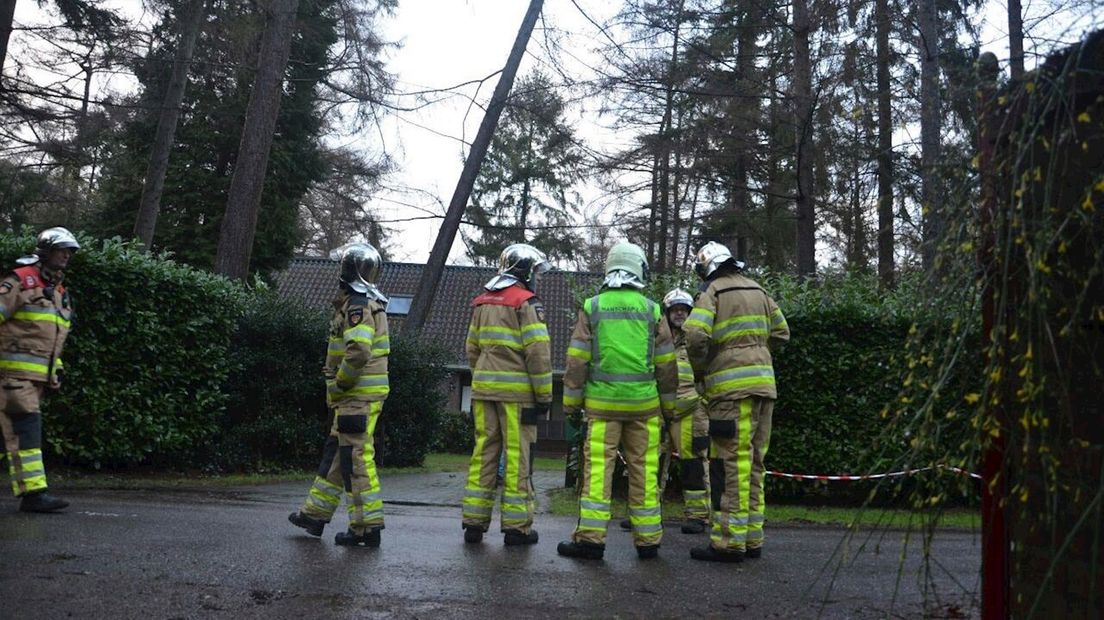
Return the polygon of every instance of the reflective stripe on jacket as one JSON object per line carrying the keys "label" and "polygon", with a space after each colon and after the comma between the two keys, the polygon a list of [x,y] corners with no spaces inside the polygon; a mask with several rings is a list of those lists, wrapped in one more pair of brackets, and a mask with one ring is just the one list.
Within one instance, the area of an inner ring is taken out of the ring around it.
{"label": "reflective stripe on jacket", "polygon": [[585,301],[576,323],[567,355],[564,383],[564,409],[570,412],[584,406],[588,416],[605,419],[634,419],[658,414],[660,409],[669,414],[674,412],[678,382],[678,369],[669,327],[661,317],[659,306],[635,289],[608,289]]}
{"label": "reflective stripe on jacket", "polygon": [[45,280],[37,264],[16,269],[0,281],[0,373],[7,377],[49,383],[63,366],[61,356],[65,341],[71,328],[73,310],[69,294],[61,284],[53,284]]}
{"label": "reflective stripe on jacket", "polygon": [[473,301],[474,308],[466,342],[466,352],[472,373],[472,399],[524,403],[552,403],[552,371],[549,333],[543,317],[543,305],[533,293],[518,283],[502,290],[482,294]]}
{"label": "reflective stripe on jacket", "polygon": [[676,358],[678,367],[678,387],[674,418],[680,419],[690,415],[696,410],[701,402],[701,397],[695,384],[693,371],[689,359],[684,333],[680,329],[675,339]]}
{"label": "reflective stripe on jacket", "polygon": [[736,272],[725,271],[703,284],[693,309],[683,328],[686,334],[689,358],[696,372],[704,376],[705,397],[711,400],[736,400],[751,396],[758,396],[773,399],[777,397],[771,350],[788,340],[790,335],[785,318],[775,302],[756,282]]}
{"label": "reflective stripe on jacket", "polygon": [[365,402],[385,400],[389,392],[388,361],[390,350],[388,323],[385,308],[381,303],[364,295],[343,291],[334,302],[335,311],[330,326],[326,361],[323,372],[326,378],[327,394],[330,404],[341,402]]}

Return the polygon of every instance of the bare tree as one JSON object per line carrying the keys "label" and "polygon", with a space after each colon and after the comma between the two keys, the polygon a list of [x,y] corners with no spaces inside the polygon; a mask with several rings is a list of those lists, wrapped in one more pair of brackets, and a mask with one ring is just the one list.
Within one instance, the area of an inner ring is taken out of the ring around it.
{"label": "bare tree", "polygon": [[917,6],[917,20],[919,31],[919,49],[921,64],[921,83],[920,94],[921,116],[921,196],[923,227],[922,255],[925,268],[933,267],[935,251],[942,233],[942,215],[940,187],[937,171],[941,148],[941,98],[940,94],[939,39],[940,34],[939,15],[936,0],[921,0]]}
{"label": "bare tree", "polygon": [[259,211],[261,194],[276,122],[280,107],[283,80],[289,57],[291,42],[299,0],[269,0],[264,6],[266,13],[266,24],[261,44],[256,75],[251,93],[229,193],[226,211],[222,222],[215,262],[215,272],[233,279],[243,280],[248,276],[250,259]]}
{"label": "bare tree", "polygon": [[1007,8],[1008,12],[1008,21],[1010,64],[1010,72],[1013,80],[1021,80],[1025,71],[1024,48],[1023,17],[1021,0],[1008,0]]}
{"label": "bare tree", "polygon": [[816,239],[815,208],[813,182],[813,164],[815,148],[813,138],[813,126],[812,119],[814,103],[811,74],[810,36],[812,29],[807,0],[794,0],[792,4],[794,40],[794,69],[793,92],[794,99],[797,184],[796,211],[797,219],[797,272],[802,275],[813,275],[816,270],[815,245]]}
{"label": "bare tree", "polygon": [[879,281],[884,288],[892,288],[895,278],[894,243],[894,219],[893,212],[894,200],[893,183],[892,96],[890,78],[890,59],[891,53],[889,40],[891,19],[888,0],[875,0],[876,41],[876,63],[878,131],[877,164],[878,186],[878,233],[877,237]]}
{"label": "bare tree", "polygon": [[[13,27],[14,12],[16,4],[16,0],[0,0],[0,72],[2,72],[6,58],[8,44]],[[3,88],[2,78],[0,80],[0,89]]]}

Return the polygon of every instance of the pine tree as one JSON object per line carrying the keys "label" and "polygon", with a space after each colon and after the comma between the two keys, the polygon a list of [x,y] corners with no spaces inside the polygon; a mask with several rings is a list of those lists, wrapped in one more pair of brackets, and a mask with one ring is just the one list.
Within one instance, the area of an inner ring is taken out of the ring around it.
{"label": "pine tree", "polygon": [[494,264],[504,247],[512,243],[530,243],[555,258],[570,261],[575,260],[580,238],[570,227],[578,210],[578,198],[571,188],[578,179],[582,154],[565,116],[565,105],[546,73],[534,72],[519,80],[508,101],[475,184],[467,214],[469,229],[463,233],[470,259],[479,264]]}

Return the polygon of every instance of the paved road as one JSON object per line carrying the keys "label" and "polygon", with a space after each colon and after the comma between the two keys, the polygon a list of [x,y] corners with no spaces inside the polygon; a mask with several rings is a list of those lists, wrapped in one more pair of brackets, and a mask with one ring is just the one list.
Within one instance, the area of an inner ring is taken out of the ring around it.
{"label": "paved road", "polygon": [[[381,549],[335,547],[331,538],[345,524],[343,514],[321,540],[306,536],[285,521],[304,493],[306,484],[257,486],[213,491],[68,491],[73,506],[62,515],[27,515],[16,512],[14,500],[0,501],[0,600],[5,618],[181,618],[256,617],[399,618],[576,617],[786,617],[865,618],[937,616],[974,617],[980,552],[974,536],[964,533],[941,533],[931,548],[938,564],[927,578],[918,577],[919,541],[904,545],[902,532],[869,533],[848,543],[842,529],[811,527],[769,527],[764,558],[739,565],[702,564],[687,557],[690,546],[704,543],[704,536],[686,536],[669,526],[658,561],[640,562],[634,555],[629,534],[612,527],[604,562],[583,562],[557,557],[554,543],[569,537],[574,519],[540,515],[541,544],[528,548],[504,547],[498,535],[488,536],[482,545],[464,545],[456,507],[460,477],[454,474],[417,475],[403,474],[383,478],[387,522]],[[418,487],[434,489],[423,494],[435,505],[419,505]]]}

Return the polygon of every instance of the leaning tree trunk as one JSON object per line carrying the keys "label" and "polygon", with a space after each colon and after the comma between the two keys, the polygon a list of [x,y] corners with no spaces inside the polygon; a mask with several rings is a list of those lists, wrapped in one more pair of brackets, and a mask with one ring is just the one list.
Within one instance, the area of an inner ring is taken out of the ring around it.
{"label": "leaning tree trunk", "polygon": [[920,33],[921,78],[921,190],[923,233],[922,255],[925,268],[929,270],[934,267],[934,259],[943,228],[942,220],[943,216],[939,177],[937,170],[940,155],[941,107],[939,85],[939,30],[936,0],[922,0],[918,6],[918,22]]}
{"label": "leaning tree trunk", "polygon": [[215,264],[215,272],[232,279],[244,280],[248,275],[263,183],[281,101],[283,80],[288,61],[295,17],[299,0],[270,0],[267,5],[266,25],[262,39],[257,71],[250,97],[238,153],[233,172],[226,211],[222,222]]}
{"label": "leaning tree trunk", "polygon": [[812,128],[813,97],[812,93],[810,39],[811,26],[807,0],[793,0],[793,20],[795,55],[794,60],[794,86],[797,189],[796,206],[797,228],[797,269],[801,276],[812,276],[816,271],[815,250],[815,209],[813,193],[813,162],[814,146]]}
{"label": "leaning tree trunk", "polygon": [[876,30],[876,53],[878,135],[877,168],[878,190],[878,233],[877,237],[879,282],[884,289],[893,288],[895,279],[894,240],[893,148],[892,133],[892,100],[890,78],[890,44],[889,39],[891,19],[888,0],[876,0],[875,8]]}
{"label": "leaning tree trunk", "polygon": [[149,249],[152,245],[172,145],[186,88],[188,74],[194,50],[196,37],[205,14],[206,0],[192,0],[182,17],[172,73],[162,104],[154,141],[146,174],[138,214],[132,235],[139,239],[145,248]]}

